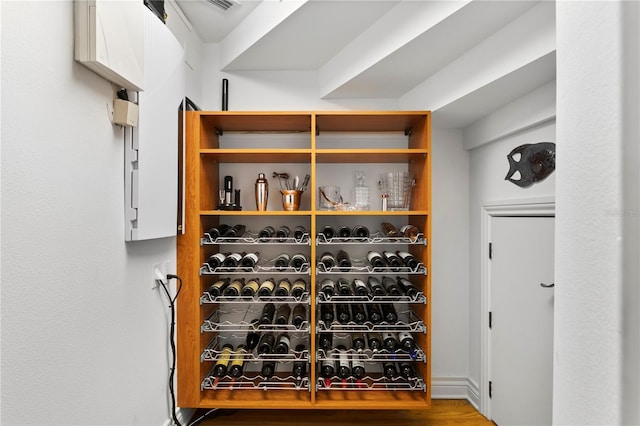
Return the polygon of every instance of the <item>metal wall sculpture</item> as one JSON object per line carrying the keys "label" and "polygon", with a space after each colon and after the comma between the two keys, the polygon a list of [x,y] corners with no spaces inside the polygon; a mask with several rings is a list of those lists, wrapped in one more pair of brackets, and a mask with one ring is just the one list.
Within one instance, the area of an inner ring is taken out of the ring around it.
{"label": "metal wall sculpture", "polygon": [[[548,177],[555,169],[555,143],[547,142],[532,144],[526,144],[519,146],[511,151],[507,156],[510,168],[505,179],[521,187],[527,187]],[[520,174],[519,179],[514,176],[517,171]],[[519,159],[513,158],[519,155]]]}

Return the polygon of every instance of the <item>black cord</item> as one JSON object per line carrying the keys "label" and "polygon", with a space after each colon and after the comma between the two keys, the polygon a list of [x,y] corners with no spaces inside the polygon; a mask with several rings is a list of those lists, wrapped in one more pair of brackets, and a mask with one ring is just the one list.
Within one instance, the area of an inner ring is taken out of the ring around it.
{"label": "black cord", "polygon": [[176,348],[174,336],[175,334],[175,303],[183,285],[182,279],[176,275],[167,275],[167,279],[177,279],[179,282],[179,286],[173,299],[171,297],[169,291],[163,280],[157,280],[161,285],[170,303],[169,307],[171,311],[171,315],[170,334],[169,338],[172,355],[172,365],[170,369],[169,380],[169,388],[172,404],[172,413],[174,424],[178,426],[182,426],[176,415],[176,402],[174,386],[174,377],[176,366]]}

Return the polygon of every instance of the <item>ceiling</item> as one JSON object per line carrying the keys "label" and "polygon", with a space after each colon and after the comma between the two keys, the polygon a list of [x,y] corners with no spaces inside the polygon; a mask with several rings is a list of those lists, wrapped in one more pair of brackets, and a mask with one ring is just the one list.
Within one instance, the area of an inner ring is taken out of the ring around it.
{"label": "ceiling", "polygon": [[448,127],[464,127],[555,78],[555,4],[548,1],[515,1],[349,0],[223,0],[233,5],[225,12],[207,0],[175,0],[203,42],[219,44],[222,71],[313,70],[317,72],[320,96],[327,99],[396,98],[403,109],[431,109]]}

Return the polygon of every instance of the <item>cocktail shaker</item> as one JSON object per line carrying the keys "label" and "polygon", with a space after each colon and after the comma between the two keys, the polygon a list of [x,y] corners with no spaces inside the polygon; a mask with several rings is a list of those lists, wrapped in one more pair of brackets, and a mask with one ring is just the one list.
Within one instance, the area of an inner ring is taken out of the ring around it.
{"label": "cocktail shaker", "polygon": [[257,211],[267,211],[268,191],[268,182],[265,177],[265,173],[259,173],[255,185],[255,191],[256,207]]}

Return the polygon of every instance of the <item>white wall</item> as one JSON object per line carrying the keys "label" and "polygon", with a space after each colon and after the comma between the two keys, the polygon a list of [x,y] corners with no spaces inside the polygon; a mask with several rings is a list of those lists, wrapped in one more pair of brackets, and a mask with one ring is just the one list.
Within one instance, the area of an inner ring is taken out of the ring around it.
{"label": "white wall", "polygon": [[[483,205],[498,201],[509,201],[553,197],[555,193],[555,172],[544,180],[524,189],[504,179],[510,167],[506,156],[511,150],[523,144],[542,142],[556,142],[555,127],[555,120],[537,123],[535,110],[552,108],[556,97],[547,90],[547,96],[542,103],[539,90],[535,90],[528,95],[516,101],[521,116],[514,118],[513,109],[509,112],[509,105],[489,115],[473,125],[465,131],[465,144],[478,147],[470,151],[470,207],[469,211],[470,231],[469,243],[470,269],[469,294],[469,378],[484,392],[488,385],[480,383],[481,363],[481,311],[482,303],[481,294],[482,275],[481,262],[483,262],[481,245],[482,231],[481,214]],[[521,123],[523,128],[519,131],[511,130],[507,136],[503,136],[505,124],[512,121]],[[473,132],[472,129],[484,129],[480,132]],[[527,123],[527,118],[533,121]]]}
{"label": "white wall", "polygon": [[[637,271],[629,267],[624,274],[624,265],[638,262],[638,196],[640,185],[637,179],[638,159],[638,62],[640,58],[637,35],[640,18],[638,7],[620,2],[557,2],[558,84],[557,111],[559,148],[558,157],[556,243],[556,306],[554,372],[554,424],[576,424],[587,425],[620,424],[624,416],[628,424],[638,424],[638,332],[637,315],[623,316],[624,297],[630,297],[626,308],[638,310]],[[636,179],[624,180],[625,172]],[[636,324],[622,322],[635,318]],[[635,354],[636,360],[627,357]]]}
{"label": "white wall", "polygon": [[110,124],[106,106],[113,96],[110,84],[73,60],[73,5],[71,1],[41,2],[2,2],[2,215],[2,424],[122,424],[161,425],[168,417],[167,380],[168,376],[166,300],[151,286],[151,263],[168,260],[175,264],[175,238],[124,244],[123,143],[121,129]]}

